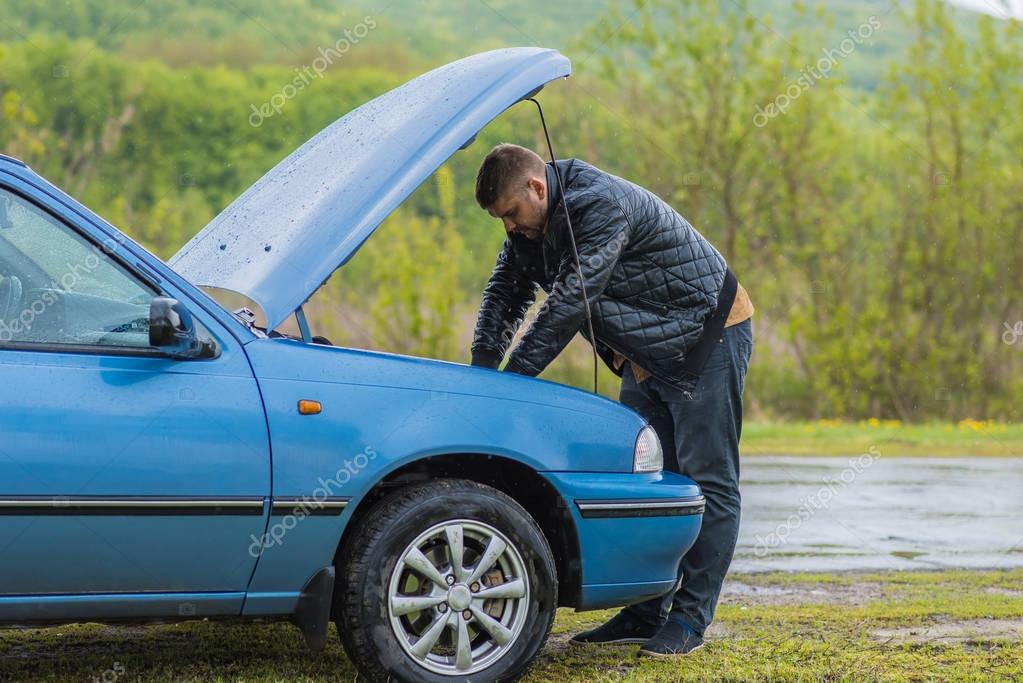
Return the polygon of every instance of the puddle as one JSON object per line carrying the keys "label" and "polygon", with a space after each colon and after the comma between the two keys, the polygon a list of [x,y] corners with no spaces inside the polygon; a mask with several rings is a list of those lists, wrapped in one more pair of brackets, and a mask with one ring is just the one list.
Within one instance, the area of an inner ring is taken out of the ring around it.
{"label": "puddle", "polygon": [[875,639],[902,643],[929,644],[951,644],[972,643],[996,640],[1007,640],[1018,641],[1023,639],[1023,618],[1018,619],[980,619],[942,622],[934,624],[895,629],[876,630],[871,634]]}
{"label": "puddle", "polygon": [[726,579],[721,596],[721,604],[752,605],[795,605],[818,604],[860,605],[871,601],[884,599],[885,595],[882,584],[874,582],[858,582],[850,584],[810,584],[794,586],[758,586]]}
{"label": "puddle", "polygon": [[1023,567],[1023,530],[1017,522],[1023,515],[1023,458],[888,458],[881,443],[878,457],[854,468],[849,457],[756,456],[742,460],[742,522],[732,570],[738,572],[789,571],[907,570],[913,569]]}

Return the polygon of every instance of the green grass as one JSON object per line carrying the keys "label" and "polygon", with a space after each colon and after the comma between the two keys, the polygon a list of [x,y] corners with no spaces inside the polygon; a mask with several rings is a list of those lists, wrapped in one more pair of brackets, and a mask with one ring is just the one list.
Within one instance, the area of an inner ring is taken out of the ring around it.
{"label": "green grass", "polygon": [[751,422],[744,425],[741,448],[742,455],[857,455],[868,452],[872,447],[885,456],[985,456],[1008,457],[1023,456],[1023,424],[1006,424],[987,421],[966,420],[955,423],[903,424],[896,421],[876,421],[846,422],[831,420],[821,420],[814,422],[789,422],[785,423]]}
{"label": "green grass", "polygon": [[[575,648],[567,642],[572,633],[598,624],[614,612],[560,612],[551,640],[525,680],[531,682],[634,681],[644,683],[705,680],[732,681],[882,680],[889,681],[958,680],[1023,680],[1023,646],[1018,637],[987,636],[982,632],[955,642],[912,642],[876,635],[879,629],[921,628],[963,620],[979,623],[1023,623],[1023,570],[819,574],[732,575],[728,581],[746,583],[749,590],[740,596],[726,595],[718,609],[718,618],[706,647],[682,661],[637,659],[635,647]],[[179,625],[115,628],[91,624],[29,631],[0,631],[0,681],[353,681],[357,676],[333,637],[326,652],[316,656],[306,651],[297,629],[285,624],[225,624],[196,622]],[[784,602],[769,597],[784,594]]]}

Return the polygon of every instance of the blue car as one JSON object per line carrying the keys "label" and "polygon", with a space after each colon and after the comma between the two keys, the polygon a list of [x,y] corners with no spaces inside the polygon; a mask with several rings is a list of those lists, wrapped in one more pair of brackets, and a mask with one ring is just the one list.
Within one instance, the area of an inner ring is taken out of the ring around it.
{"label": "blue car", "polygon": [[[324,647],[332,620],[353,663],[369,680],[474,681],[515,680],[543,647],[559,605],[584,610],[622,605],[666,593],[675,584],[679,562],[700,531],[704,500],[695,482],[662,469],[661,443],[639,415],[611,400],[559,384],[460,364],[333,346],[310,331],[301,307],[410,193],[502,111],[570,72],[570,61],[552,49],[518,48],[483,53],[436,69],[353,110],[301,146],[231,204],[166,263],[15,159],[0,156],[0,403],[0,626],[211,619],[291,619],[314,649]],[[225,291],[240,293],[259,306],[233,311],[217,302]],[[288,320],[297,320],[299,335],[276,331]]]}

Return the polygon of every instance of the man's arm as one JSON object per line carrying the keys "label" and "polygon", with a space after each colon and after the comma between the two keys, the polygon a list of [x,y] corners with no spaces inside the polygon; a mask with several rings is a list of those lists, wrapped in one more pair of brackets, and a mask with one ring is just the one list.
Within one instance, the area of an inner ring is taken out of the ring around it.
{"label": "man's arm", "polygon": [[515,255],[509,240],[506,239],[490,279],[484,290],[472,346],[472,364],[493,368],[498,367],[526,313],[535,300],[536,283],[522,273],[515,262]]}
{"label": "man's arm", "polygon": [[[587,315],[574,255],[569,254],[560,265],[560,270],[551,292],[530,328],[512,353],[505,370],[531,376],[539,374],[556,358],[584,323]],[[586,295],[592,306],[605,289],[629,237],[629,225],[623,210],[615,200],[592,193],[578,199],[569,207]]]}

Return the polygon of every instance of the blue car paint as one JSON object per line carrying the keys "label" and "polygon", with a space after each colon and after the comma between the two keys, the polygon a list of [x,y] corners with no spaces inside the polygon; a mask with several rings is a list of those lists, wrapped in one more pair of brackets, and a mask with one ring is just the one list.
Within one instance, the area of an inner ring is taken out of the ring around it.
{"label": "blue car paint", "polygon": [[[245,346],[259,379],[274,445],[274,496],[312,497],[318,488],[326,495],[351,497],[353,508],[381,478],[408,463],[431,456],[454,453],[491,455],[518,461],[536,471],[631,472],[633,443],[644,423],[639,416],[612,401],[570,387],[469,366],[384,353],[303,344],[293,341],[270,339],[251,342]],[[341,518],[309,517],[288,531],[285,544],[271,543],[263,554],[250,591],[276,593],[299,585],[318,568],[332,562],[334,547],[330,540],[339,538],[348,514]],[[301,399],[320,401],[324,412],[313,416],[301,416],[294,408]],[[537,385],[543,386],[543,401],[538,400]]]}
{"label": "blue car paint", "polygon": [[[241,342],[213,316],[199,314],[205,327],[217,339],[222,355],[212,363],[190,363],[163,358],[3,349],[0,353],[0,400],[5,407],[0,419],[6,443],[0,462],[0,493],[10,496],[194,496],[267,498],[270,488],[269,442],[258,389]],[[267,515],[261,510],[254,515],[204,517],[194,516],[97,516],[5,515],[0,526],[0,549],[18,561],[0,563],[0,594],[67,596],[84,593],[163,591],[233,591],[230,610],[238,612],[256,560],[245,553],[251,533],[262,533]],[[143,277],[167,269],[158,260],[21,165],[0,161],[0,185],[32,199],[130,265],[144,264]],[[190,297],[174,278],[159,278],[162,291],[187,301]],[[48,609],[55,609],[59,596],[43,601]],[[0,604],[0,619],[14,606]]]}
{"label": "blue car paint", "polygon": [[[0,395],[5,457],[0,457],[0,493],[10,496],[95,497],[144,496],[203,496],[212,498],[267,497],[270,487],[269,448],[260,396],[240,345],[224,345],[224,354],[212,363],[188,363],[166,359],[14,350],[0,350]],[[250,535],[263,533],[264,514],[198,516],[186,513],[179,515],[101,516],[5,515],[0,526],[0,545],[8,559],[0,567],[0,592],[18,594],[167,591],[245,591],[256,561],[246,553]],[[54,565],[69,562],[63,570],[54,572]]]}
{"label": "blue car paint", "polygon": [[217,216],[170,260],[170,265],[193,283],[241,292],[259,304],[266,316],[268,329],[274,329],[350,257],[388,215],[461,146],[501,112],[550,81],[571,74],[571,62],[557,51],[539,48],[510,48],[482,53],[437,68],[370,101],[337,120],[285,158]]}
{"label": "blue car paint", "polygon": [[[0,348],[0,374],[5,380],[0,425],[10,444],[0,452],[0,496],[181,496],[240,497],[254,502],[250,515],[6,515],[0,518],[0,624],[99,619],[291,614],[310,575],[331,562],[348,522],[369,491],[389,473],[420,458],[449,453],[480,453],[515,460],[542,474],[560,494],[575,523],[581,560],[581,610],[626,603],[664,592],[674,583],[676,563],[698,534],[700,515],[613,519],[583,519],[573,502],[585,499],[689,497],[699,490],[691,481],[673,474],[632,475],[632,450],[642,421],[635,413],[607,399],[556,384],[457,364],[266,338],[250,329],[188,280],[86,208],[17,161],[0,155],[0,186],[24,196],[106,248],[139,276],[184,304],[217,341],[221,353],[217,359],[197,361]],[[341,514],[309,516],[295,522],[278,543],[269,534],[287,521],[287,507],[273,508],[273,500],[310,497],[332,476],[338,483],[329,494],[351,500]],[[323,413],[303,416],[295,408],[298,399],[321,400]],[[361,454],[366,466],[342,468]]]}
{"label": "blue car paint", "polygon": [[545,477],[565,500],[573,518],[584,557],[581,595],[579,609],[594,609],[625,604],[666,593],[675,583],[681,548],[686,550],[699,533],[702,515],[625,518],[583,518],[575,501],[692,498],[700,495],[700,489],[694,482],[671,472],[622,476],[577,471],[544,472]]}

